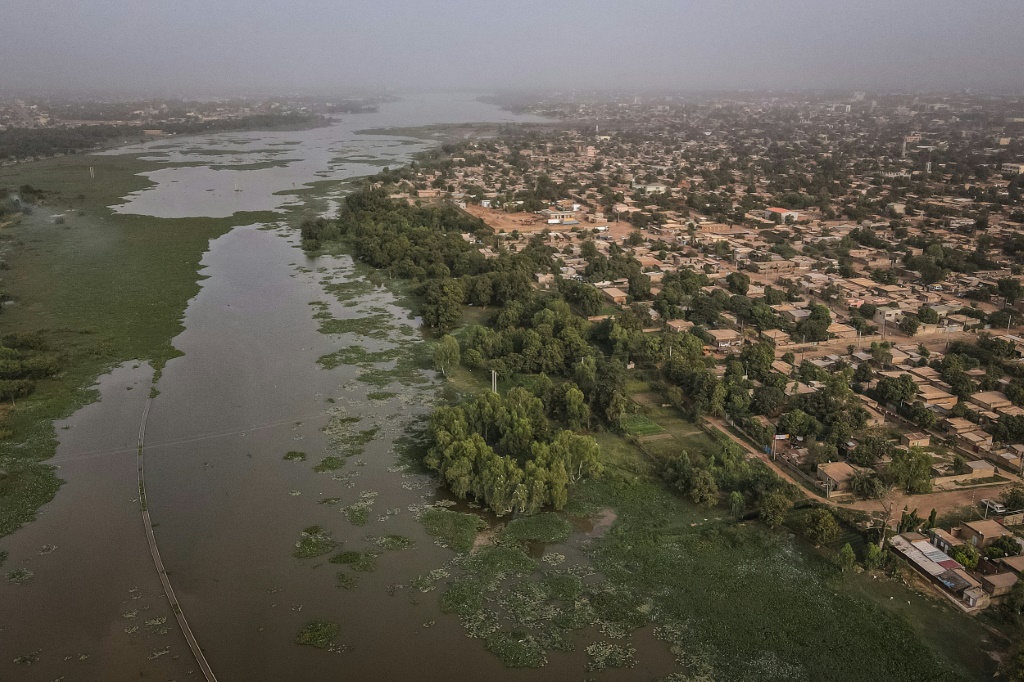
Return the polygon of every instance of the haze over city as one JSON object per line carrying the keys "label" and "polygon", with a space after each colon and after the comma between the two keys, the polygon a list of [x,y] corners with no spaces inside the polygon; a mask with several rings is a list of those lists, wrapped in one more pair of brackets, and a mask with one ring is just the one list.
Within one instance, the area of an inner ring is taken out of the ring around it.
{"label": "haze over city", "polygon": [[1020,57],[1024,4],[1015,0],[994,0],[977,3],[937,0],[830,2],[807,0],[781,2],[658,0],[633,3],[608,0],[493,2],[458,0],[313,1],[117,2],[46,0],[30,3],[4,0],[0,44],[4,89],[129,92],[154,94],[331,91],[348,89],[665,88],[676,90],[890,88],[1019,90],[1023,86]]}

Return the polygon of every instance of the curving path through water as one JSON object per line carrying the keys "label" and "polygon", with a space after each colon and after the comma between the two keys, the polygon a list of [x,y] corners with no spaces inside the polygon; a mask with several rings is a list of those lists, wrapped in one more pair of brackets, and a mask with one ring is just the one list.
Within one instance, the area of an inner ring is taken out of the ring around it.
{"label": "curving path through water", "polygon": [[199,666],[208,682],[216,682],[216,677],[195,637],[179,604],[161,558],[148,508],[146,495],[144,459],[145,433],[153,398],[147,399],[140,423],[137,451],[137,461],[139,492],[139,503],[149,549],[166,597],[178,624]]}

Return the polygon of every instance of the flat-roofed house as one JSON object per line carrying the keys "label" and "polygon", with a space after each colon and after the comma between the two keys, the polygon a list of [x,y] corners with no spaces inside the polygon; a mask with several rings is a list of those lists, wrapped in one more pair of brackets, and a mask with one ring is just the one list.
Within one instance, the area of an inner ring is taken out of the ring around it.
{"label": "flat-roofed house", "polygon": [[742,337],[737,331],[729,329],[716,329],[712,330],[708,330],[707,334],[712,338],[713,344],[717,349],[721,350],[740,345],[742,341]]}
{"label": "flat-roofed house", "polygon": [[625,304],[628,297],[626,293],[619,289],[614,287],[611,287],[601,290],[607,300],[614,304],[618,305]]}
{"label": "flat-roofed house", "polygon": [[1011,532],[993,519],[964,522],[958,530],[958,534],[965,542],[979,549],[985,549],[998,539],[1005,536],[1012,536]]}
{"label": "flat-roofed house", "polygon": [[1004,408],[1013,404],[1002,392],[996,391],[989,391],[972,394],[968,401],[988,411],[994,411],[999,408]]}

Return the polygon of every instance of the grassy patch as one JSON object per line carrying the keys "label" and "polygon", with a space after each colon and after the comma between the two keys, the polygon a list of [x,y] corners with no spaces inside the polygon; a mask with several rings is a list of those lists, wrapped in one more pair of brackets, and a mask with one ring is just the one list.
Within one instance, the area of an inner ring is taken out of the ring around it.
{"label": "grassy patch", "polygon": [[486,523],[478,516],[450,511],[445,509],[431,508],[423,512],[420,519],[428,534],[436,538],[439,544],[453,549],[458,552],[468,552],[473,546],[474,541],[478,532],[486,527]]}
{"label": "grassy patch", "polygon": [[344,571],[339,571],[336,575],[336,586],[340,589],[354,589],[358,582],[358,578]]}
{"label": "grassy patch", "polygon": [[385,401],[397,396],[398,393],[386,391],[374,391],[366,394],[367,399],[373,401]]}
{"label": "grassy patch", "polygon": [[629,434],[639,437],[664,433],[664,429],[659,425],[644,415],[637,414],[628,415],[622,419],[622,428]]}
{"label": "grassy patch", "polygon": [[405,536],[392,534],[373,538],[373,541],[381,548],[388,551],[394,551],[408,548],[415,544],[413,540]]}
{"label": "grassy patch", "polygon": [[8,580],[16,584],[22,584],[27,582],[34,577],[34,573],[30,570],[26,568],[18,568],[8,573],[7,576]]}
{"label": "grassy patch", "polygon": [[339,469],[343,467],[345,463],[346,459],[336,456],[326,456],[314,467],[314,471],[318,473],[322,473]]}
{"label": "grassy patch", "polygon": [[508,523],[502,534],[502,539],[514,542],[522,542],[531,541],[547,543],[559,542],[567,539],[572,531],[571,525],[562,517],[554,513],[546,512],[531,516],[518,518]]}
{"label": "grassy patch", "polygon": [[307,624],[300,632],[295,640],[297,644],[315,647],[315,648],[326,649],[332,646],[334,640],[338,635],[340,630],[338,625],[327,621],[315,620]]}
{"label": "grassy patch", "polygon": [[361,526],[368,523],[371,510],[377,496],[377,492],[367,490],[360,493],[359,500],[345,508],[345,513],[347,517],[352,524]]}
{"label": "grassy patch", "polygon": [[375,570],[378,553],[371,551],[343,551],[331,557],[330,563],[350,565],[353,570],[364,572],[371,572]]}
{"label": "grassy patch", "polygon": [[290,451],[284,455],[283,459],[286,461],[306,461],[306,453],[298,451]]}
{"label": "grassy patch", "polygon": [[631,647],[601,641],[593,643],[586,648],[588,658],[587,671],[600,671],[610,668],[632,668],[637,664],[634,657],[636,650]]}
{"label": "grassy patch", "polygon": [[292,555],[297,558],[311,558],[325,554],[333,550],[337,544],[330,536],[330,532],[318,526],[311,526],[304,529],[301,533],[300,539],[295,546],[296,548]]}

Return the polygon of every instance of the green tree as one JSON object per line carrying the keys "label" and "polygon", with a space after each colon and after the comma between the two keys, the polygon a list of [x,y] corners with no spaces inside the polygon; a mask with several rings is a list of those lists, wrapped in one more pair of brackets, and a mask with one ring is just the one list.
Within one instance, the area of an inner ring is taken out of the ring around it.
{"label": "green tree", "polygon": [[916,315],[907,314],[900,322],[898,326],[899,330],[908,336],[915,336],[920,326],[920,322]]}
{"label": "green tree", "polygon": [[699,506],[708,507],[714,506],[718,499],[718,487],[711,472],[706,469],[699,469],[694,474],[691,479],[689,492],[692,500]]}
{"label": "green tree", "polygon": [[976,568],[980,560],[980,555],[977,549],[971,545],[963,544],[952,548],[949,554],[951,558],[959,563],[968,569],[972,569]]}
{"label": "green tree", "polygon": [[817,508],[809,514],[804,531],[807,537],[811,542],[817,545],[827,544],[835,540],[839,535],[840,531],[840,527],[834,516],[829,510],[822,508]]}
{"label": "green tree", "polygon": [[734,518],[739,519],[743,517],[745,513],[746,503],[746,499],[742,492],[734,490],[729,494],[729,501],[730,511]]}
{"label": "green tree", "polygon": [[854,566],[856,561],[856,555],[850,543],[845,543],[838,553],[837,562],[841,570],[844,572],[851,570]]}
{"label": "green tree", "polygon": [[878,568],[882,565],[884,558],[883,550],[873,543],[870,543],[867,547],[864,559],[865,566],[870,570],[874,570]]}
{"label": "green tree", "polygon": [[1024,509],[1024,485],[1016,483],[1002,493],[1001,498],[1003,504],[1011,511],[1015,511]]}
{"label": "green tree", "polygon": [[741,296],[745,296],[749,290],[750,282],[750,277],[744,273],[737,271],[730,274],[725,278],[730,291]]}
{"label": "green tree", "polygon": [[932,308],[927,306],[923,306],[918,309],[917,316],[920,322],[924,324],[937,324],[939,321],[939,314]]}
{"label": "green tree", "polygon": [[434,356],[434,367],[446,377],[451,368],[459,364],[460,360],[460,349],[458,341],[451,335],[445,334],[440,340],[435,349]]}
{"label": "green tree", "polygon": [[775,490],[765,495],[761,501],[759,508],[759,517],[765,524],[774,529],[780,526],[785,520],[787,514],[794,504],[785,493],[779,490]]}
{"label": "green tree", "polygon": [[585,400],[584,393],[574,386],[571,386],[565,393],[565,401],[566,419],[568,424],[571,428],[578,429],[589,428],[590,422],[590,409]]}
{"label": "green tree", "polygon": [[1005,297],[1007,304],[1012,304],[1024,297],[1024,289],[1019,279],[1010,277],[997,280],[997,287],[999,295]]}
{"label": "green tree", "polygon": [[902,402],[909,401],[917,394],[918,387],[911,376],[907,374],[903,374],[896,378],[887,376],[880,378],[874,392],[879,402],[883,404],[889,403],[898,405]]}
{"label": "green tree", "polygon": [[462,313],[463,291],[458,281],[449,277],[430,281],[427,285],[424,293],[423,318],[428,327],[434,328],[443,333],[448,333],[457,325]]}
{"label": "green tree", "polygon": [[892,483],[901,489],[914,494],[926,493],[931,491],[931,471],[933,464],[933,458],[927,451],[918,447],[914,447],[904,450],[899,448],[894,452],[892,461],[886,470],[886,475]]}

